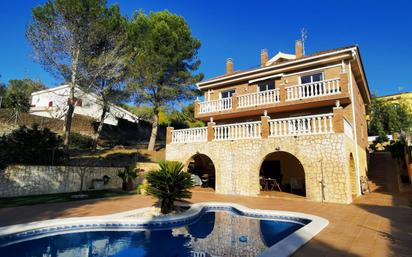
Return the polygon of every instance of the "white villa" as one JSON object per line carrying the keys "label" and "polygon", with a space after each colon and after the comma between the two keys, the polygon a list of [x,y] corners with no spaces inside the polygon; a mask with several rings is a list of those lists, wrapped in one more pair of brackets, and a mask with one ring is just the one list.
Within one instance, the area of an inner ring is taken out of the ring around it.
{"label": "white villa", "polygon": [[[64,114],[68,107],[67,103],[69,98],[69,92],[70,90],[69,85],[62,85],[57,87],[39,91],[32,93],[31,98],[31,104],[30,113],[34,115],[58,119],[64,119]],[[75,92],[76,100],[76,107],[73,113],[80,115],[87,116],[97,120],[101,117],[102,108],[100,102],[100,98],[94,94],[85,92],[77,86]],[[118,119],[124,119],[138,124],[139,119],[137,116],[126,110],[114,104],[110,104],[110,110],[105,119],[104,123],[107,124],[116,126],[118,123]]]}

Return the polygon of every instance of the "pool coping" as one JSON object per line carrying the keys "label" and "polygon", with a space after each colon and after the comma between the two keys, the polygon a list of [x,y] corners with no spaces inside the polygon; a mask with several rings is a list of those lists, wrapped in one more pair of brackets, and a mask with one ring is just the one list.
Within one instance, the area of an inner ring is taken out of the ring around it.
{"label": "pool coping", "polygon": [[[132,217],[147,211],[153,207],[147,207],[108,215],[54,219],[0,227],[0,238],[30,231],[49,232],[49,228],[64,228],[81,224],[97,224],[109,227],[101,230],[122,230],[121,226],[148,224],[155,224],[184,222],[186,220],[191,219],[200,214],[204,208],[232,208],[244,214],[255,215],[270,216],[279,218],[279,220],[310,220],[310,222],[259,254],[258,257],[285,257],[289,256],[309,241],[328,225],[329,221],[321,217],[304,213],[274,210],[252,209],[239,204],[223,202],[206,202],[202,203],[191,204],[189,209],[182,213],[174,215],[151,217]],[[114,229],[113,224],[117,224],[120,228]],[[58,234],[64,234],[61,230]],[[122,228],[127,230],[126,227]]]}

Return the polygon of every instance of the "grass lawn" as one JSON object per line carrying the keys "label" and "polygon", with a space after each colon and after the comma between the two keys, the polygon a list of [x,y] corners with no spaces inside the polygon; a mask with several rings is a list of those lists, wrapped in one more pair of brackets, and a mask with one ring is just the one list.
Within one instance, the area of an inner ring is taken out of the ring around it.
{"label": "grass lawn", "polygon": [[78,193],[74,192],[72,193],[50,194],[44,195],[26,196],[20,197],[0,198],[0,208],[16,207],[20,206],[40,204],[47,203],[54,203],[74,201],[79,201],[83,200],[104,198],[108,197],[125,196],[132,195],[136,194],[136,191],[128,192],[117,191],[105,190],[101,190],[97,191],[88,191],[82,192],[88,195],[88,198],[80,199],[74,199],[70,197]]}

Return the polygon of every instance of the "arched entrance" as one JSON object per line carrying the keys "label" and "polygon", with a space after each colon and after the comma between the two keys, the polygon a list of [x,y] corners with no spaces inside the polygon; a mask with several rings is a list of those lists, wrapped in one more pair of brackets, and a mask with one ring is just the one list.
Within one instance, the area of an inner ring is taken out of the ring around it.
{"label": "arched entrance", "polygon": [[259,179],[261,193],[268,193],[278,191],[295,195],[306,196],[306,188],[304,168],[299,160],[293,155],[287,152],[279,151],[268,154],[265,157],[260,168]]}
{"label": "arched entrance", "polygon": [[349,173],[351,186],[351,190],[352,196],[357,196],[358,192],[357,179],[355,167],[355,164],[354,159],[352,153],[350,153],[349,158]]}
{"label": "arched entrance", "polygon": [[211,159],[207,155],[203,154],[196,154],[190,158],[188,162],[187,169],[188,172],[191,173],[196,186],[215,189],[215,167]]}

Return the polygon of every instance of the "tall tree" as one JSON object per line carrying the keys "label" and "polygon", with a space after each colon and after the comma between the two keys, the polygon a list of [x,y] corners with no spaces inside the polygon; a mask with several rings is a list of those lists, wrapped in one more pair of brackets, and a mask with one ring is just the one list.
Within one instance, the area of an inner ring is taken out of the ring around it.
{"label": "tall tree", "polygon": [[410,131],[412,128],[412,114],[405,104],[399,103],[387,103],[377,98],[373,98],[371,103],[368,107],[368,111],[370,116],[369,129],[369,134],[373,135],[384,136],[397,132],[406,131]]}
{"label": "tall tree", "polygon": [[23,112],[28,112],[30,108],[30,102],[31,94],[36,91],[45,89],[46,88],[41,82],[28,79],[24,79],[22,80],[10,80],[7,87],[4,97],[3,101],[4,101],[3,105],[7,108],[13,109],[14,113],[13,114],[17,118],[18,113]]}
{"label": "tall tree", "polygon": [[95,37],[88,37],[106,10],[106,0],[48,0],[46,3],[32,10],[33,18],[32,22],[27,26],[26,36],[31,43],[38,61],[42,64],[44,68],[56,76],[64,79],[64,81],[70,85],[70,91],[67,112],[65,116],[64,129],[64,150],[68,152],[69,141],[72,119],[76,102],[75,89],[76,85],[81,85],[82,75],[82,67],[80,61],[83,56],[87,56],[90,51],[90,47],[94,42]]}
{"label": "tall tree", "polygon": [[137,13],[131,21],[128,28],[128,39],[130,43],[131,54],[129,61],[129,72],[132,79],[129,88],[134,94],[136,103],[150,106],[153,110],[152,131],[148,147],[148,150],[154,150],[157,134],[160,108],[179,102],[191,100],[199,93],[193,85],[203,78],[203,74],[194,74],[200,65],[200,61],[197,57],[197,53],[200,46],[200,41],[192,36],[191,30],[183,17],[171,13],[167,11],[149,13],[148,15],[142,12]]}
{"label": "tall tree", "polygon": [[105,120],[110,111],[111,102],[118,103],[127,97],[124,90],[122,83],[125,77],[126,71],[126,43],[125,39],[126,33],[127,19],[121,15],[118,5],[113,5],[106,10],[100,22],[96,23],[94,28],[89,36],[94,37],[89,56],[83,56],[82,61],[85,65],[84,66],[87,84],[91,86],[92,92],[96,93],[99,99],[97,99],[102,111],[98,122],[99,124],[94,136],[93,145],[92,149],[96,151],[97,142],[100,136],[103,126]]}
{"label": "tall tree", "polygon": [[181,109],[180,111],[176,110],[173,110],[170,115],[170,124],[172,127],[179,128],[186,128],[201,127],[205,126],[205,122],[198,120],[196,120],[194,116],[194,104],[189,104]]}
{"label": "tall tree", "polygon": [[[6,90],[6,85],[4,83],[0,82],[0,109],[3,105],[3,103],[6,92],[7,88]],[[1,74],[0,76],[1,78]]]}

